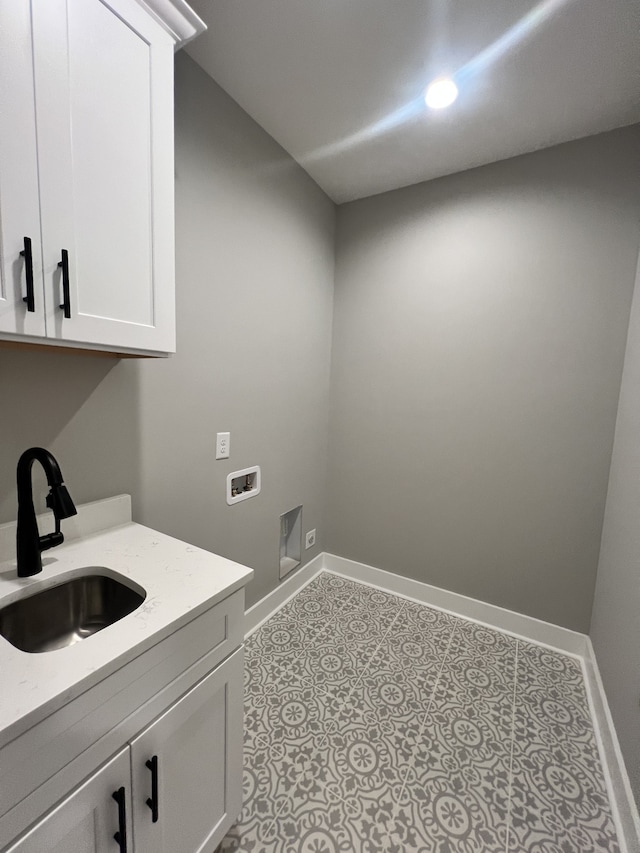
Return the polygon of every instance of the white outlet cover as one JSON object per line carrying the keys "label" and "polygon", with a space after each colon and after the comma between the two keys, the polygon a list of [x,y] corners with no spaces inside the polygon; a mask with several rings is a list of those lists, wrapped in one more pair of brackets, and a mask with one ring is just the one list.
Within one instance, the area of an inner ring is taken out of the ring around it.
{"label": "white outlet cover", "polygon": [[308,549],[314,546],[316,541],[316,529],[312,529],[306,533],[305,542],[305,549]]}
{"label": "white outlet cover", "polygon": [[229,458],[230,454],[230,432],[218,432],[216,438],[216,460]]}

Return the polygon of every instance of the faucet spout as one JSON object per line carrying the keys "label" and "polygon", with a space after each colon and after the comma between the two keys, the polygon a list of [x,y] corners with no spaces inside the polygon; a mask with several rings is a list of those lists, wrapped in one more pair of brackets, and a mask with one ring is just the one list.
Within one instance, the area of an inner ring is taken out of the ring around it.
{"label": "faucet spout", "polygon": [[[60,529],[60,520],[78,514],[75,506],[64,484],[60,468],[54,456],[43,448],[34,447],[25,451],[19,459],[17,469],[18,511],[17,528],[17,554],[18,576],[23,578],[42,572],[41,552],[63,543],[64,537]],[[45,503],[53,511],[55,520],[55,532],[40,537],[34,508],[31,472],[34,461],[38,461],[44,469],[50,490]]]}

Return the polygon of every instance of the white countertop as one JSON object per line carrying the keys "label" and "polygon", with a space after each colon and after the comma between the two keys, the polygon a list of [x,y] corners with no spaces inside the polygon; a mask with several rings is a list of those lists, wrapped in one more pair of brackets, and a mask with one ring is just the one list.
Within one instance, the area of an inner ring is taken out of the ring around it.
{"label": "white countertop", "polygon": [[70,647],[43,653],[21,652],[0,635],[0,669],[2,684],[0,704],[0,746],[4,745],[54,711],[250,581],[254,572],[249,568],[132,522],[128,522],[83,537],[43,553],[43,572],[30,578],[17,578],[15,558],[0,563],[0,608],[16,599],[81,574],[121,575],[146,591],[145,603],[128,616]]}

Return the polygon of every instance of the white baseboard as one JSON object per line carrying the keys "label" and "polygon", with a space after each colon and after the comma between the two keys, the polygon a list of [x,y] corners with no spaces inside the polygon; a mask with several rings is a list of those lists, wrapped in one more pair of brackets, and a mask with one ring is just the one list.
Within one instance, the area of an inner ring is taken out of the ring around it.
{"label": "white baseboard", "polygon": [[245,612],[245,638],[256,630],[291,598],[312,580],[318,574],[323,570],[323,560],[324,554],[320,554],[305,565],[285,578],[277,588],[257,602]]}
{"label": "white baseboard", "polygon": [[609,788],[610,799],[615,810],[619,832],[622,836],[627,853],[640,853],[640,819],[612,717],[591,640],[587,636],[587,651],[583,660],[583,668],[592,715],[596,723],[595,730]]}
{"label": "white baseboard", "polygon": [[587,650],[587,636],[583,634],[541,620],[399,575],[348,559],[325,553],[323,565],[324,569],[380,588],[384,590],[449,612],[501,630],[526,640],[549,646],[569,654],[585,657]]}
{"label": "white baseboard", "polygon": [[514,635],[525,640],[552,647],[560,651],[585,659],[589,654],[589,639],[586,635],[475,599],[408,578],[362,563],[323,552],[280,583],[278,587],[247,610],[245,614],[245,637],[249,635],[322,571],[328,571],[380,589],[472,620]]}
{"label": "white baseboard", "polygon": [[588,636],[541,620],[351,560],[323,552],[281,583],[278,588],[258,602],[246,612],[246,637],[255,630],[322,571],[327,571],[486,625],[524,639],[577,657],[581,660],[599,748],[623,853],[640,853],[640,821],[591,642]]}

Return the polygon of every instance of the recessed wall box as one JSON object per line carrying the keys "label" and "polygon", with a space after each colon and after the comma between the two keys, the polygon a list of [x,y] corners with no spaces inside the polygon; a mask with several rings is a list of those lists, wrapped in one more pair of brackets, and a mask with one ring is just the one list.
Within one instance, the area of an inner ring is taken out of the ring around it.
{"label": "recessed wall box", "polygon": [[300,564],[302,548],[302,505],[301,505],[280,516],[280,578],[282,578]]}
{"label": "recessed wall box", "polygon": [[255,466],[230,473],[227,477],[226,500],[229,506],[256,496],[260,493],[261,487],[261,474],[259,466]]}

